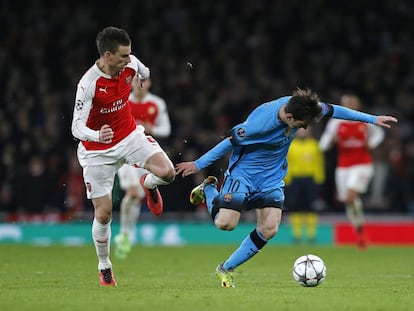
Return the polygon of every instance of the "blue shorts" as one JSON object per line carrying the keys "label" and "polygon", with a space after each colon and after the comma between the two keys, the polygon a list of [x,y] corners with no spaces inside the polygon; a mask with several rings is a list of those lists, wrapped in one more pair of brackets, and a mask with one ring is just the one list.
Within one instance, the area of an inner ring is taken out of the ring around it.
{"label": "blue shorts", "polygon": [[243,209],[248,210],[269,207],[279,208],[283,209],[284,199],[285,199],[284,192],[284,187],[275,188],[265,192],[251,192],[248,186],[242,183],[241,181],[230,176],[227,176],[224,181],[219,194],[214,200],[213,203],[216,208],[224,208],[234,210],[241,212]]}

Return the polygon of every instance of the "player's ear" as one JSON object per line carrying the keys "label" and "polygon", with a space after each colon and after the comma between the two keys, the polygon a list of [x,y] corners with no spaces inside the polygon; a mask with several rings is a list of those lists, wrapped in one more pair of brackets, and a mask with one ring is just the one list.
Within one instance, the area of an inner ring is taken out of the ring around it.
{"label": "player's ear", "polygon": [[287,120],[292,121],[294,121],[294,118],[292,113],[288,112],[286,112],[286,115],[285,113]]}
{"label": "player's ear", "polygon": [[112,55],[113,55],[109,50],[107,51],[105,51],[103,55],[105,60],[108,60],[111,56]]}

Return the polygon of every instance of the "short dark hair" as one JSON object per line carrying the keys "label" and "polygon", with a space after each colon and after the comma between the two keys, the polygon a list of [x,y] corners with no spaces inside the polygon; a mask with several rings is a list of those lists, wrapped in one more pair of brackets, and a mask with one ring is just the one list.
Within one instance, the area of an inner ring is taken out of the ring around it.
{"label": "short dark hair", "polygon": [[131,44],[131,40],[129,34],[124,30],[113,26],[109,26],[100,31],[97,35],[96,39],[96,43],[99,54],[101,56],[107,51],[115,54],[118,50],[119,46],[127,46]]}
{"label": "short dark hair", "polygon": [[301,89],[299,88],[293,92],[292,96],[288,102],[285,107],[285,113],[291,113],[294,119],[304,121],[308,124],[310,123],[320,115],[321,111],[321,107],[319,104],[319,98],[316,92],[309,89]]}

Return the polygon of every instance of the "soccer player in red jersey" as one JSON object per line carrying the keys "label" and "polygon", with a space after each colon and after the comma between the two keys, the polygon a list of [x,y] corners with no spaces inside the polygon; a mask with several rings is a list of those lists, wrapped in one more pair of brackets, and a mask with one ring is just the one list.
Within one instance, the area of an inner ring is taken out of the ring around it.
{"label": "soccer player in red jersey", "polygon": [[[366,239],[363,231],[364,217],[361,195],[367,191],[370,182],[374,174],[373,161],[371,154],[371,150],[379,145],[384,140],[384,132],[382,128],[374,125],[356,121],[349,121],[337,119],[330,119],[320,139],[319,146],[324,152],[336,143],[338,155],[335,173],[335,178],[338,200],[345,204],[346,214],[348,218],[357,231],[358,237],[358,245],[360,249],[365,249],[366,245]],[[361,105],[360,100],[357,96],[349,94],[344,94],[341,99],[342,106],[356,110],[361,110]]]}
{"label": "soccer player in red jersey", "polygon": [[[133,234],[141,210],[142,200],[145,196],[144,190],[140,183],[141,177],[149,172],[144,169],[138,168],[125,164],[117,171],[121,189],[126,192],[121,202],[120,209],[120,233],[115,236],[115,256],[121,259],[126,258],[131,249],[132,244],[134,241]],[[165,138],[169,136],[171,132],[171,124],[166,103],[162,98],[150,92],[151,83],[151,79],[147,79],[143,82],[136,76],[132,82],[132,91],[129,97],[129,101],[132,114],[134,117],[137,125],[144,125],[146,135],[151,135],[157,138]]]}
{"label": "soccer player in red jersey", "polygon": [[111,196],[115,175],[119,168],[125,163],[148,170],[148,174],[144,175],[140,180],[146,193],[148,206],[154,214],[159,215],[163,210],[162,199],[156,186],[170,184],[175,178],[174,166],[171,161],[155,139],[144,134],[144,127],[136,125],[128,100],[131,90],[132,79],[136,76],[143,80],[148,79],[150,74],[149,69],[131,53],[131,39],[125,30],[110,26],[97,33],[96,43],[99,54],[99,58],[91,68],[83,75],[78,84],[72,123],[72,135],[80,140],[77,152],[79,162],[83,169],[83,174],[86,190],[87,198],[92,200],[95,211],[92,227],[92,235],[98,258],[98,267],[101,286],[116,286],[116,282],[113,276],[112,264],[109,258],[110,249],[112,210],[112,200]]}

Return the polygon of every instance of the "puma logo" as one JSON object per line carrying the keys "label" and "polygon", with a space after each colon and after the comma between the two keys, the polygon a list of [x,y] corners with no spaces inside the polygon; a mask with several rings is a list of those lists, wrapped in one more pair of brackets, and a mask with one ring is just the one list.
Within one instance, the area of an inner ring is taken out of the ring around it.
{"label": "puma logo", "polygon": [[99,89],[100,92],[105,92],[103,93],[107,94],[107,87],[102,88],[101,86]]}

